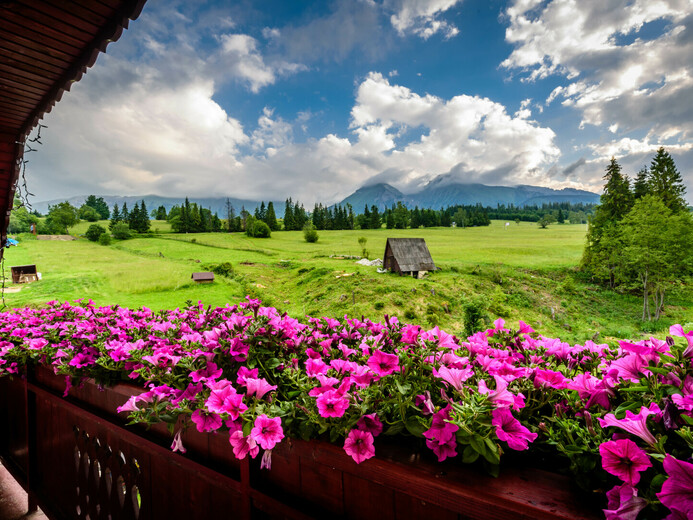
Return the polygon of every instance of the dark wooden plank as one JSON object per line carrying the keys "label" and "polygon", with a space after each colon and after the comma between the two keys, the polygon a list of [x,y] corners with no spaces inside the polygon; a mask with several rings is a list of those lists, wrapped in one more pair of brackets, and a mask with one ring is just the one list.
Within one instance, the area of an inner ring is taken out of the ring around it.
{"label": "dark wooden plank", "polygon": [[7,17],[0,17],[0,32],[4,32],[4,38],[13,40],[31,49],[64,59],[71,62],[79,56],[82,46],[75,46],[69,45],[62,41],[52,38],[44,37],[34,29],[25,27],[25,24],[12,23]]}
{"label": "dark wooden plank", "polygon": [[74,29],[70,32],[64,32],[57,28],[51,22],[51,18],[47,16],[41,21],[34,18],[42,18],[37,12],[30,10],[33,15],[24,17],[24,13],[10,13],[4,17],[4,23],[9,27],[14,27],[14,32],[21,34],[26,37],[42,42],[54,48],[60,49],[70,53],[81,49],[89,43],[93,37],[90,33],[86,32],[78,31]]}
{"label": "dark wooden plank", "polygon": [[300,466],[300,496],[309,502],[315,504],[333,514],[340,515],[344,514],[344,506],[342,476],[342,472],[333,467],[326,465],[301,457]]}
{"label": "dark wooden plank", "polygon": [[70,63],[69,59],[63,55],[58,56],[49,52],[44,52],[33,47],[0,37],[0,50],[3,56],[14,56],[36,64],[39,67],[48,67],[61,71],[68,67]]}
{"label": "dark wooden plank", "polygon": [[[401,517],[396,515],[395,504],[395,493],[386,487],[344,472],[343,476],[345,517],[350,518],[356,518],[364,520],[394,520]],[[432,519],[436,517],[428,517]]]}
{"label": "dark wooden plank", "polygon": [[26,78],[38,83],[43,83],[47,85],[52,85],[59,76],[60,69],[53,67],[46,66],[43,68],[37,66],[35,61],[30,59],[25,58],[12,54],[9,57],[5,51],[0,50],[0,70],[3,75],[14,75]]}
{"label": "dark wooden plank", "polygon": [[21,4],[29,8],[26,14],[30,16],[33,14],[38,17],[60,21],[60,25],[55,26],[60,30],[64,30],[80,38],[76,33],[91,35],[92,39],[99,30],[106,22],[105,18],[76,4],[67,5],[62,8],[56,6],[43,0],[16,0]]}

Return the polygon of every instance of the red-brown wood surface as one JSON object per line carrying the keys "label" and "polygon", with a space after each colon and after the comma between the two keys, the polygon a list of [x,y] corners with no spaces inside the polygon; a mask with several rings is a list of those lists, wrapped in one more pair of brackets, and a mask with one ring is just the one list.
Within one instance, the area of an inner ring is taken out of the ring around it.
{"label": "red-brown wood surface", "polygon": [[[358,465],[339,446],[317,441],[285,440],[273,450],[271,471],[259,469],[259,459],[236,461],[225,433],[202,434],[190,429],[182,437],[188,451],[185,456],[169,451],[170,434],[160,425],[147,432],[138,427],[124,427],[123,417],[118,418],[114,408],[142,390],[127,384],[101,391],[91,382],[72,389],[67,400],[63,399],[64,379],[39,368],[27,387],[35,401],[33,446],[30,468],[31,486],[42,504],[55,505],[56,518],[105,518],[110,513],[115,518],[209,518],[227,511],[229,518],[307,518],[408,519],[412,518],[459,519],[593,519],[599,516],[579,502],[566,478],[535,469],[504,468],[500,478],[489,477],[452,461],[439,464],[425,454],[413,456],[411,450],[396,444],[377,444],[377,457]],[[115,496],[106,489],[105,468],[111,472],[110,485],[115,487],[120,476],[123,484]],[[21,414],[21,410],[9,411],[4,392],[0,393],[1,410]],[[135,485],[141,501],[140,512],[134,509]],[[7,439],[1,438],[0,449],[5,456]],[[21,388],[21,380],[11,383]]]}

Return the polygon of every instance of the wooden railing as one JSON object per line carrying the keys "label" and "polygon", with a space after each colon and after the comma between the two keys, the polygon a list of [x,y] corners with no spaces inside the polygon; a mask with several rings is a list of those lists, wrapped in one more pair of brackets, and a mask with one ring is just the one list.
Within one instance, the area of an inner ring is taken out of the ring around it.
{"label": "wooden railing", "polygon": [[247,519],[281,518],[428,519],[488,520],[499,519],[592,519],[601,516],[583,506],[565,477],[539,470],[506,468],[497,480],[453,462],[441,464],[396,445],[377,445],[377,457],[358,465],[337,446],[318,441],[285,440],[273,450],[271,470],[260,470],[260,460],[235,460],[226,434],[203,434],[190,430],[183,435],[186,455],[170,452],[171,437],[161,424],[149,430],[126,425],[114,410],[139,390],[123,384],[101,391],[92,382],[71,390],[69,398],[63,398],[64,380],[41,368],[31,371],[25,378],[0,379],[0,416],[6,425],[0,428],[0,457],[49,517],[59,519],[135,519],[139,520],[232,518]]}

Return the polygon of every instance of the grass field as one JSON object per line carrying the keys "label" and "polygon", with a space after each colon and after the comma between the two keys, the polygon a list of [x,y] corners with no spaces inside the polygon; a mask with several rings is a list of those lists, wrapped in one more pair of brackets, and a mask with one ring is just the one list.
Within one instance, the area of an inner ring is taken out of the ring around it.
{"label": "grass field", "polygon": [[[52,299],[67,300],[90,297],[98,304],[118,304],[131,307],[170,308],[184,305],[187,299],[217,306],[237,302],[248,293],[292,315],[365,316],[379,320],[386,314],[426,326],[438,325],[457,334],[463,330],[463,306],[472,299],[481,299],[490,320],[500,316],[516,324],[520,318],[547,335],[557,335],[570,341],[585,341],[600,332],[601,337],[635,337],[644,333],[665,331],[672,322],[693,322],[691,290],[683,290],[671,296],[666,317],[657,324],[641,324],[638,319],[641,302],[637,295],[624,295],[605,290],[582,279],[577,270],[584,245],[585,225],[554,225],[542,230],[534,224],[493,222],[490,227],[462,229],[446,228],[406,230],[321,231],[318,243],[306,244],[301,232],[274,232],[271,239],[253,239],[241,234],[172,234],[159,222],[161,235],[115,242],[110,246],[101,246],[82,239],[72,242],[39,241],[23,236],[20,246],[6,251],[6,266],[36,263],[43,279],[4,296],[7,306],[37,305]],[[436,265],[442,269],[421,280],[376,272],[375,268],[356,265],[355,260],[338,257],[361,254],[358,237],[365,237],[370,259],[382,256],[387,237],[425,237]],[[190,278],[193,271],[207,270],[222,262],[231,262],[235,272],[229,277],[218,276],[213,284],[195,285]],[[86,231],[86,226],[70,230],[74,234]]]}

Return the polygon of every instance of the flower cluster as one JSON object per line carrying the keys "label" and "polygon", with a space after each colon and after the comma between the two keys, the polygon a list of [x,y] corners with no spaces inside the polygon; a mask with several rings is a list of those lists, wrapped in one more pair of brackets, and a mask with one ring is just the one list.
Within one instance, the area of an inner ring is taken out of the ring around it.
{"label": "flower cluster", "polygon": [[650,339],[635,343],[570,345],[558,339],[541,336],[524,323],[512,331],[500,319],[489,329],[462,340],[435,327],[429,331],[387,316],[383,323],[354,319],[308,318],[301,322],[249,298],[238,305],[215,308],[194,305],[187,308],[157,312],[113,307],[95,307],[92,302],[52,303],[41,309],[24,308],[0,314],[0,375],[18,374],[28,365],[43,364],[66,377],[66,391],[84,377],[103,385],[128,380],[144,389],[117,410],[139,423],[168,422],[174,435],[172,450],[185,452],[180,430],[191,426],[201,432],[225,432],[236,458],[257,457],[262,449],[262,467],[270,467],[272,450],[285,436],[306,439],[323,438],[342,443],[345,451],[359,465],[375,455],[379,435],[417,437],[441,461],[457,457],[466,463],[477,463],[495,475],[503,454],[528,452],[561,460],[585,489],[611,488],[604,498],[606,518],[636,518],[643,509],[672,518],[693,518],[693,467],[691,463],[693,412],[693,334],[676,325],[669,332],[682,341]]}

